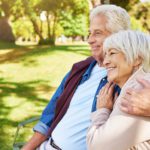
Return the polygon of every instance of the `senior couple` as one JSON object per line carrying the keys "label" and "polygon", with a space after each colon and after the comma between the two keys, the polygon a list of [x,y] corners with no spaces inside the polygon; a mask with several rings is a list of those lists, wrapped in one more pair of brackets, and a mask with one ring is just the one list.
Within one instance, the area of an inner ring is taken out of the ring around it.
{"label": "senior couple", "polygon": [[84,60],[73,65],[72,69],[65,76],[60,85],[43,112],[39,122],[38,122],[34,128],[34,134],[27,144],[21,150],[87,150],[125,150],[129,149],[146,150],[150,150],[150,146],[148,141],[150,138],[150,76],[150,37],[143,33],[129,30],[130,28],[130,19],[128,13],[123,8],[113,5],[102,5],[94,8],[90,14],[90,23],[88,43],[91,47],[92,56]]}

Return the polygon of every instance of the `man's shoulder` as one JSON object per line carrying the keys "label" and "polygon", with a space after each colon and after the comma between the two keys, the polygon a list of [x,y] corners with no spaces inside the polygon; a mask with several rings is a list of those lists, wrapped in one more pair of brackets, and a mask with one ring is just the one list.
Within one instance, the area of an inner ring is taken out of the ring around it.
{"label": "man's shoulder", "polygon": [[97,61],[91,56],[89,57],[86,58],[86,59],[79,61],[75,63],[74,62],[74,66],[76,64],[82,64],[88,62],[86,63],[91,63],[95,61]]}

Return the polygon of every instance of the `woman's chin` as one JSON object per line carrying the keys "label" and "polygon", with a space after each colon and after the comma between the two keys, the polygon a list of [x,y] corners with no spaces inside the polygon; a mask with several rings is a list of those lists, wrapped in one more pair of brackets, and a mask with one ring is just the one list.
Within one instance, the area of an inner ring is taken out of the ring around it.
{"label": "woman's chin", "polygon": [[114,84],[114,79],[108,76],[107,78],[108,82],[113,82]]}

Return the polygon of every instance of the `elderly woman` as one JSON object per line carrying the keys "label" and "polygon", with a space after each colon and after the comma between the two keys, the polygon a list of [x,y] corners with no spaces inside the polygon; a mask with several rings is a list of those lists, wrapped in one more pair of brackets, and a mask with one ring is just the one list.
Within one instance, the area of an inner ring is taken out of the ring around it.
{"label": "elderly woman", "polygon": [[[150,145],[147,143],[142,143],[150,138],[150,118],[148,117],[133,116],[125,113],[120,110],[120,103],[123,98],[127,88],[138,89],[142,89],[142,86],[137,82],[136,78],[143,78],[150,82],[150,37],[146,34],[135,31],[123,31],[114,34],[107,38],[104,43],[103,47],[105,55],[104,64],[108,72],[108,76],[107,78],[109,82],[106,85],[100,92],[97,101],[97,110],[93,113],[91,118],[92,122],[92,126],[89,128],[87,136],[87,144],[89,150],[126,150],[130,148],[135,145],[138,145],[133,148],[140,150],[150,150]],[[114,98],[112,96],[114,84],[118,84],[121,89],[121,92],[119,96],[115,95]]]}

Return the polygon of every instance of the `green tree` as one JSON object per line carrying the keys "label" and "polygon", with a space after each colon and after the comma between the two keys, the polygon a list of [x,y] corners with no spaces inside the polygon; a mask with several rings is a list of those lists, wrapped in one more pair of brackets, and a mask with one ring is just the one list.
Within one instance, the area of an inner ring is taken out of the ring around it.
{"label": "green tree", "polygon": [[23,39],[25,39],[23,38],[28,39],[34,36],[35,34],[32,23],[31,22],[27,17],[21,17],[16,20],[15,21],[12,25],[13,31],[17,40],[18,38],[22,37]]}
{"label": "green tree", "polygon": [[56,35],[56,31],[55,33],[56,29],[58,20],[59,13],[60,11],[62,6],[63,0],[59,0],[55,1],[51,0],[47,0],[45,1],[41,0],[36,6],[36,7],[39,12],[45,11],[47,26],[47,39],[40,39],[40,43],[44,43],[47,42],[51,44],[52,45],[56,44],[55,43]]}
{"label": "green tree", "polygon": [[[83,16],[88,14],[89,11],[88,0],[69,0],[71,1],[61,0],[54,1],[52,0],[48,0],[46,1],[41,1],[37,6],[37,7],[41,12],[42,10],[46,11],[47,29],[47,35],[48,39],[50,39],[51,44],[55,44],[56,35],[56,31],[58,24],[64,24],[59,22],[63,21],[61,20],[63,19],[61,18],[66,19],[66,18],[73,23],[72,25],[66,22],[68,25],[64,25],[64,30],[67,30],[68,28],[68,31],[65,31],[68,36],[72,34],[68,33],[72,30],[69,29],[74,26],[73,25],[77,24],[82,23],[81,19],[85,18],[80,15],[82,14]],[[75,35],[80,32],[78,27],[76,27],[76,30],[72,29],[73,34],[75,34]],[[67,18],[65,15],[65,14],[69,15],[67,16],[71,18]],[[69,25],[70,27],[65,27]],[[72,19],[74,20],[71,20]],[[77,22],[79,23],[76,23]]]}
{"label": "green tree", "polygon": [[40,30],[39,22],[40,18],[40,12],[38,8],[37,7],[37,6],[40,2],[40,0],[31,0],[33,1],[26,0],[22,0],[23,6],[25,6],[21,9],[23,9],[23,12],[26,17],[28,17],[31,22],[33,26],[34,32],[39,36],[40,40],[44,40],[44,38],[41,31]]}
{"label": "green tree", "polygon": [[150,33],[150,2],[146,2],[144,3],[138,3],[138,4],[134,6],[134,8],[131,12],[132,15],[139,21],[140,21],[140,22],[144,29]]}
{"label": "green tree", "polygon": [[71,15],[73,14],[63,13],[62,16],[62,20],[61,18],[60,23],[64,30],[63,34],[68,37],[71,37],[75,38],[76,36],[80,36],[84,38],[84,36],[87,36],[88,32],[88,17],[89,16],[80,14],[76,16]]}
{"label": "green tree", "polygon": [[124,8],[128,10],[130,10],[132,7],[133,6],[139,2],[141,0],[110,0],[110,4],[115,4]]}
{"label": "green tree", "polygon": [[[86,33],[87,27],[87,16],[89,11],[88,0],[68,0],[70,1],[62,0],[44,0],[46,1],[40,0],[31,0],[33,1],[25,0],[0,0],[0,10],[1,18],[6,18],[8,22],[12,21],[12,22],[17,25],[13,25],[14,29],[16,35],[19,36],[19,32],[17,31],[16,30],[20,23],[19,21],[22,20],[30,20],[32,24],[35,33],[39,36],[40,40],[41,41],[45,41],[45,37],[47,42],[53,45],[55,44],[56,35],[56,31],[59,26],[59,29],[61,24],[60,22],[64,16],[63,17],[63,12],[68,14],[68,16],[71,16],[73,20],[69,20],[73,23],[72,24],[69,29],[65,27],[67,26],[61,26],[63,27],[65,32],[68,32],[68,35],[71,35],[71,31],[73,36],[79,35],[84,36],[84,33]],[[46,30],[47,34],[46,35],[42,33],[40,22],[40,15],[43,11],[45,12],[47,25],[43,27],[45,32]],[[2,24],[2,26],[7,27],[6,25],[3,25],[0,20],[0,25]],[[10,36],[10,32],[8,37],[15,37],[13,36],[14,35]],[[4,33],[0,34],[0,35],[6,35],[6,31],[5,34]],[[10,25],[10,30],[12,34],[12,32],[11,27]],[[66,29],[70,30],[70,31],[65,31],[65,29]],[[13,41],[15,39],[11,38],[12,42]],[[86,29],[81,29],[82,27]],[[23,27],[21,24],[20,27]],[[24,33],[26,32],[21,32]]]}

